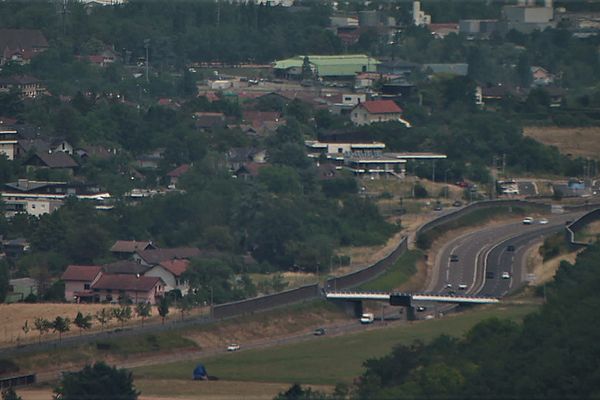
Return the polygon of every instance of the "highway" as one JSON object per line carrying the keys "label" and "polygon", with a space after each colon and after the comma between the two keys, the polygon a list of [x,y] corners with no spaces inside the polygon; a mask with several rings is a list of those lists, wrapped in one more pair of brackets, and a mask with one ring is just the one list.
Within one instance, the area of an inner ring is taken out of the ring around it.
{"label": "highway", "polygon": [[[576,219],[581,213],[548,216],[548,224],[541,224],[538,218],[530,225],[525,225],[520,221],[487,227],[476,231],[463,234],[447,242],[437,253],[434,263],[433,275],[427,291],[431,293],[449,293],[479,295],[502,297],[526,283],[527,274],[524,257],[528,248],[546,236],[563,230],[566,221]],[[504,278],[502,273],[509,273]]]}

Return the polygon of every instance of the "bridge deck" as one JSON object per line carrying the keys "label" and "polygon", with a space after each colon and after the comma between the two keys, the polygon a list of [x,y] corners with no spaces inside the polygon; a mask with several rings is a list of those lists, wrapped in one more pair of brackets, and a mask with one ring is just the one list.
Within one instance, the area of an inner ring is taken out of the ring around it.
{"label": "bridge deck", "polygon": [[447,295],[433,294],[417,293],[377,292],[351,291],[329,291],[325,293],[327,299],[352,300],[368,300],[389,301],[393,297],[406,297],[412,300],[417,301],[446,302],[449,303],[468,303],[483,304],[498,303],[499,299],[491,297],[474,296],[466,295]]}

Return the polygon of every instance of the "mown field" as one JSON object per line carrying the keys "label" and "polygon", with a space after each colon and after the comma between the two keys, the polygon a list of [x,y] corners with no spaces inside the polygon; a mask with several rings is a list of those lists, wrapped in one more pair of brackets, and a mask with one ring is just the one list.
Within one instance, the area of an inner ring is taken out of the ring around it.
{"label": "mown field", "polygon": [[525,135],[533,138],[542,143],[549,145],[556,146],[562,154],[578,157],[597,159],[600,154],[600,127],[524,127],[523,131]]}
{"label": "mown field", "polygon": [[198,362],[202,362],[206,367],[210,375],[218,376],[222,380],[232,381],[302,383],[322,385],[333,385],[339,382],[349,383],[362,372],[362,363],[368,359],[385,355],[397,344],[409,344],[416,340],[428,341],[442,334],[460,336],[477,323],[487,318],[497,317],[520,320],[527,314],[535,310],[537,306],[527,305],[501,305],[480,307],[468,312],[450,315],[441,319],[408,323],[400,323],[381,329],[373,329],[343,336],[327,337],[317,337],[309,341],[263,349],[243,351],[189,361],[144,367],[134,369],[136,382],[142,387],[155,379],[174,380],[189,379],[192,370]]}

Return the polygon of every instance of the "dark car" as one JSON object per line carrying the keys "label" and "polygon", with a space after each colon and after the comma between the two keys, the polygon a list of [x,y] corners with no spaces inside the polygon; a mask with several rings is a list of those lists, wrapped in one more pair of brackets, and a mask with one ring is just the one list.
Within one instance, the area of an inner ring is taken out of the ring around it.
{"label": "dark car", "polygon": [[489,271],[487,272],[486,273],[486,279],[494,279],[495,275],[494,272],[490,271]]}
{"label": "dark car", "polygon": [[460,201],[458,200],[456,201],[452,204],[454,208],[455,207],[460,207],[464,204]]}
{"label": "dark car", "polygon": [[326,329],[324,328],[316,328],[313,334],[316,336],[321,336],[326,334]]}
{"label": "dark car", "polygon": [[513,245],[508,245],[507,247],[507,251],[511,252],[515,251],[515,246]]}
{"label": "dark car", "polygon": [[450,262],[458,262],[459,260],[459,259],[458,255],[454,254],[451,254],[450,257]]}
{"label": "dark car", "polygon": [[417,312],[421,312],[426,311],[427,308],[423,306],[417,306],[416,309]]}

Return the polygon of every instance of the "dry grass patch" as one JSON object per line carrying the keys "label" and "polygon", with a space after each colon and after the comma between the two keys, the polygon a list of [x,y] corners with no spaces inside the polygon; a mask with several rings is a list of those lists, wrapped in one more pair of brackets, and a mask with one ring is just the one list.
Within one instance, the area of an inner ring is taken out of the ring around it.
{"label": "dry grass patch", "polygon": [[555,127],[525,127],[523,131],[525,135],[533,138],[542,143],[549,145],[556,146],[561,153],[575,156],[588,157],[596,159],[600,153],[600,127],[575,127],[571,128]]}

